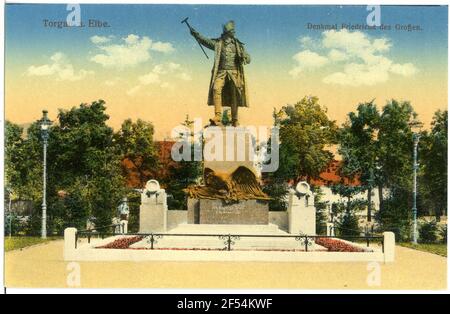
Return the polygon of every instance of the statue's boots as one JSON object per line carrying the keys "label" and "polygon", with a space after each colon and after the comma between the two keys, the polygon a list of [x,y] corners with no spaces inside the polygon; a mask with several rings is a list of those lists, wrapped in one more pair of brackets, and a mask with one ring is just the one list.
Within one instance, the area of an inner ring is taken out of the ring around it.
{"label": "statue's boots", "polygon": [[215,117],[212,119],[210,119],[211,125],[216,126],[222,126],[222,113],[220,112],[216,112]]}

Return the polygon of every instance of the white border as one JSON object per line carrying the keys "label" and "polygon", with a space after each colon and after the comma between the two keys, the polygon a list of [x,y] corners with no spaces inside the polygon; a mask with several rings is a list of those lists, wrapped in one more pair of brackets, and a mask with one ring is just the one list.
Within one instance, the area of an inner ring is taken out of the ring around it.
{"label": "white border", "polygon": [[0,119],[0,172],[1,176],[0,199],[0,204],[1,211],[0,224],[2,228],[0,235],[0,249],[2,253],[2,257],[0,261],[1,272],[0,275],[0,279],[4,286],[4,261],[5,257],[4,244],[4,232],[5,228],[4,219],[4,185],[4,141],[4,132],[5,110],[5,97],[4,88],[5,84],[4,75],[4,61],[5,63],[4,55],[5,51],[4,47],[5,39],[5,29],[4,8],[3,4],[0,8],[0,34],[1,38],[0,49],[0,73],[1,71],[0,85],[1,105],[0,110],[1,114]]}
{"label": "white border", "polygon": [[[388,292],[391,294],[442,294],[450,292],[448,286],[447,290],[441,291],[417,290],[413,291],[409,290],[300,290],[290,290],[284,289],[280,290],[268,289],[261,290],[243,289],[228,290],[222,289],[110,289],[8,289],[6,293],[39,293],[52,294],[56,293],[69,294],[79,294],[122,293],[126,294],[137,293],[149,293],[153,294],[158,293],[176,294],[199,293],[224,294],[252,293],[259,294],[293,294],[297,293],[310,294],[320,293],[325,294],[380,294]],[[278,1],[262,0],[232,1],[228,0],[194,1],[189,0],[151,1],[147,0],[145,1],[133,1],[125,4],[220,4],[254,4],[303,5],[379,5],[449,5],[449,0],[439,0],[427,1],[411,0],[407,1],[397,0],[366,0],[364,4],[360,1],[348,0],[349,1],[323,0],[292,1],[282,0]],[[1,100],[0,135],[1,144],[0,149],[1,154],[0,167],[2,186],[0,190],[1,215],[0,220],[2,226],[4,227],[4,188],[4,143],[4,78],[4,74],[0,77],[0,91],[2,96]],[[126,3],[122,0],[93,1],[89,0],[65,1],[43,0],[22,0],[14,1],[4,0],[4,3],[42,3],[61,4],[70,3],[91,4],[95,3],[108,4],[113,4]],[[0,9],[0,35],[2,36],[0,58],[0,71],[4,73],[4,4]],[[2,270],[0,278],[4,284],[4,254],[0,262]],[[0,238],[1,241],[0,248],[4,253],[4,233],[2,230]],[[450,282],[449,266],[449,262],[447,257],[447,286]],[[450,191],[448,191],[448,199],[450,199]],[[448,57],[448,64],[450,64],[450,57]],[[447,156],[450,157],[450,149]]]}

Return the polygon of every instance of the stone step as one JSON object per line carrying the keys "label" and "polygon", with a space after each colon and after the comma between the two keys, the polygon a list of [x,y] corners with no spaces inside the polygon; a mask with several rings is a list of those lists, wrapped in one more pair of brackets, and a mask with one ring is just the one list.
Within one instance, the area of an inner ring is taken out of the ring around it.
{"label": "stone step", "polygon": [[244,234],[267,235],[287,235],[287,233],[279,229],[277,225],[273,224],[261,225],[241,225],[219,224],[181,224],[176,227],[166,232],[166,233],[187,234]]}
{"label": "stone step", "polygon": [[[154,244],[154,248],[193,249],[213,249],[217,250],[225,248],[227,245],[227,239],[219,239],[219,237],[193,236],[163,236],[163,238],[157,239]],[[232,249],[243,250],[304,250],[304,244],[292,238],[250,238],[242,237],[238,239],[233,239]],[[151,245],[147,239],[144,240],[132,245],[131,248],[145,248],[149,249]],[[311,243],[308,247],[309,250],[314,251],[322,250],[323,248],[315,244]]]}

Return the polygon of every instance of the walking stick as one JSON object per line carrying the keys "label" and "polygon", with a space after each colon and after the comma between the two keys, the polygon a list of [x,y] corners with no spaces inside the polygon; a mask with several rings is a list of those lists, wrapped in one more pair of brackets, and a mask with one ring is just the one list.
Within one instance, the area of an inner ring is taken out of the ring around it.
{"label": "walking stick", "polygon": [[[193,29],[188,22],[188,17],[185,18],[185,19],[181,21],[182,24],[185,23],[191,32]],[[197,38],[195,38],[200,47],[205,55],[208,60],[209,58],[205,51],[203,47]]]}

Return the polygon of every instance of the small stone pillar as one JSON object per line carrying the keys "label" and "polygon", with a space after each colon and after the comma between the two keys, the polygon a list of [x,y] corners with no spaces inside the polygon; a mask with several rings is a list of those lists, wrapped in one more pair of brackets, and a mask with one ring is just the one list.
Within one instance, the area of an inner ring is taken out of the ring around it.
{"label": "small stone pillar", "polygon": [[288,231],[292,234],[298,234],[300,233],[308,235],[316,235],[316,210],[314,204],[314,196],[310,189],[309,184],[305,182],[301,182],[297,184],[296,189],[289,192],[288,215]]}
{"label": "small stone pillar", "polygon": [[385,232],[383,233],[384,241],[384,258],[385,262],[394,262],[395,258],[395,234],[392,232]]}
{"label": "small stone pillar", "polygon": [[161,189],[158,181],[154,180],[149,180],[146,185],[146,186],[141,195],[140,216],[140,226],[139,231],[140,233],[163,232],[167,230],[167,213],[168,209],[167,202],[167,195],[164,189]]}
{"label": "small stone pillar", "polygon": [[64,231],[64,248],[63,253],[64,259],[65,261],[69,261],[73,259],[76,247],[76,237],[77,229],[75,228],[66,228]]}

